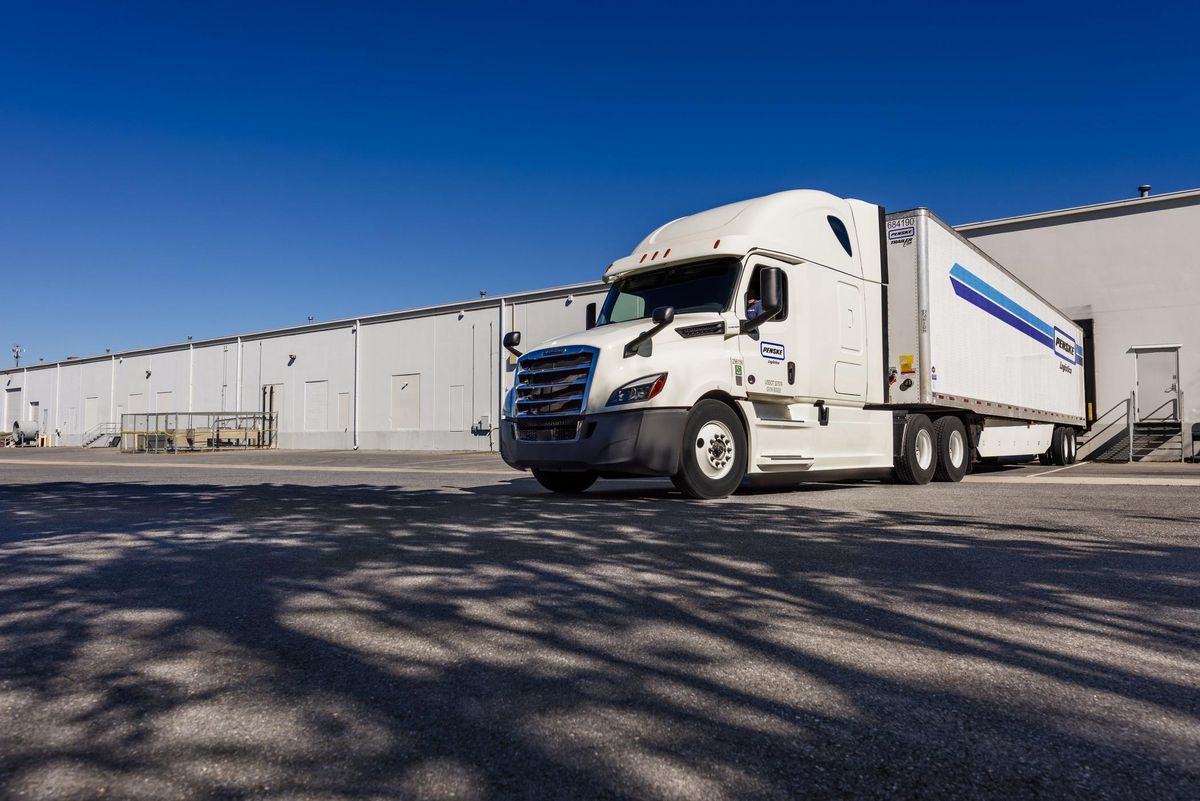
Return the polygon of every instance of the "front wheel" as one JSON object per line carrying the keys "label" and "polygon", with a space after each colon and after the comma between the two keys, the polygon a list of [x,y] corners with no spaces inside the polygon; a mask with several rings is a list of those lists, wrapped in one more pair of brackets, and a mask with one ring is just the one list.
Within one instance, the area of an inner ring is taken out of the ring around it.
{"label": "front wheel", "polygon": [[546,489],[556,493],[571,494],[577,494],[582,493],[595,483],[598,477],[594,472],[567,472],[533,469],[532,472],[535,479]]}
{"label": "front wheel", "polygon": [[735,411],[720,401],[710,399],[699,402],[690,412],[685,423],[679,470],[671,479],[676,487],[689,497],[697,499],[711,499],[724,497],[732,493],[740,484],[746,472],[747,460],[747,440],[741,421]]}

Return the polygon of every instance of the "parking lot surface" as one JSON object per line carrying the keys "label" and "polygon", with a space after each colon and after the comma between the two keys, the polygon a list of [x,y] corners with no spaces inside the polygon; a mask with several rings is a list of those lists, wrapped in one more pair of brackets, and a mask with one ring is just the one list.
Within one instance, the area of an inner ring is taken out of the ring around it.
{"label": "parking lot surface", "polygon": [[1200,794],[1200,470],[1190,465],[1007,466],[971,476],[960,485],[815,484],[792,491],[748,492],[717,502],[686,502],[664,481],[601,482],[583,497],[553,496],[488,454],[278,452],[144,457],[66,449],[0,453],[0,799],[971,798],[1196,799]]}

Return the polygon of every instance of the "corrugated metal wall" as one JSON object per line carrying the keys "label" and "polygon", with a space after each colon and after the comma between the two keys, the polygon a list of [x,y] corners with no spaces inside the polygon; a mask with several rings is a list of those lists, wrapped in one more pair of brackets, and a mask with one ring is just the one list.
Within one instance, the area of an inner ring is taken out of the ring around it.
{"label": "corrugated metal wall", "polygon": [[279,417],[280,448],[345,449],[353,447],[356,419],[360,449],[482,450],[495,449],[500,397],[511,386],[513,366],[500,346],[501,331],[520,330],[527,346],[584,328],[587,304],[602,302],[603,287],[591,284],[486,300],[179,345],[143,351],[0,371],[2,430],[34,413],[62,446],[79,446],[92,426],[118,421],[123,413],[183,411],[257,411],[263,409],[263,387],[270,388]]}

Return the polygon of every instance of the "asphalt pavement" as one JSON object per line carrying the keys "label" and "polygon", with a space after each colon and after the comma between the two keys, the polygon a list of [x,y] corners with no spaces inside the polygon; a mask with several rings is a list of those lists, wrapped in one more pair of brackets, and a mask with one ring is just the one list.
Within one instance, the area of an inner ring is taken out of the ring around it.
{"label": "asphalt pavement", "polygon": [[0,450],[0,799],[820,799],[1195,799],[1200,797],[1200,466],[999,466],[956,485],[816,484],[790,491],[748,492],[716,502],[687,502],[664,481],[601,482],[583,497],[553,496],[491,455],[303,452],[148,456],[67,450]]}

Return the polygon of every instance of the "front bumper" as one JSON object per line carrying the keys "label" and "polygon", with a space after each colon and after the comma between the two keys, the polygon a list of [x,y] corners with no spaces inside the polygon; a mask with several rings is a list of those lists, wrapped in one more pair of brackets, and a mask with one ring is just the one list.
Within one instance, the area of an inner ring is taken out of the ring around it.
{"label": "front bumper", "polygon": [[642,409],[583,416],[576,439],[557,441],[529,441],[517,439],[514,421],[506,418],[501,424],[501,454],[505,462],[516,468],[574,471],[594,471],[602,474],[625,475],[668,476],[677,473],[687,409]]}

